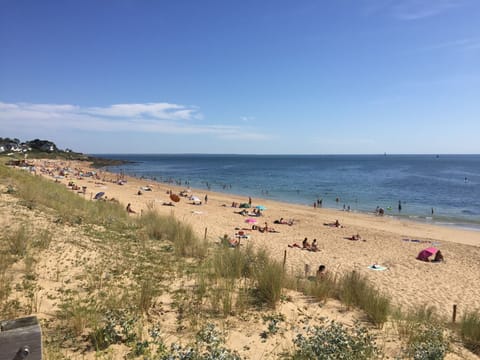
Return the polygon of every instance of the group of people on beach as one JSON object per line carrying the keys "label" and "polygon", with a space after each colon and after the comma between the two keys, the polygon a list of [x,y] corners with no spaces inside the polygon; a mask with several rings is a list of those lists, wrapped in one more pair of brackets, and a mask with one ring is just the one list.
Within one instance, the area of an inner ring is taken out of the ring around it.
{"label": "group of people on beach", "polygon": [[307,237],[306,236],[302,242],[302,245],[300,245],[296,243],[289,245],[288,246],[288,247],[293,248],[299,248],[303,250],[311,251],[315,252],[319,251],[318,245],[317,243],[317,239],[314,239],[312,243],[310,244]]}

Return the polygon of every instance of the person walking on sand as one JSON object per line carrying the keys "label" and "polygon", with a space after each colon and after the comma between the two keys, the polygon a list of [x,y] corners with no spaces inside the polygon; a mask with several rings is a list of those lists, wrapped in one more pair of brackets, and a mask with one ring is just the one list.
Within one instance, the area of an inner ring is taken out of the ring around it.
{"label": "person walking on sand", "polygon": [[208,201],[208,195],[206,194],[204,198],[204,201],[206,205]]}
{"label": "person walking on sand", "polygon": [[398,210],[400,213],[402,209],[402,205],[400,200],[399,199],[398,206]]}

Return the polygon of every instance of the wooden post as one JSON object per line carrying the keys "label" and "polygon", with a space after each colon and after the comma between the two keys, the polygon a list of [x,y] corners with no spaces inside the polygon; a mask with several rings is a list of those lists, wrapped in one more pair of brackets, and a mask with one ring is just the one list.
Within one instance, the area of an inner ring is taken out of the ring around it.
{"label": "wooden post", "polygon": [[305,278],[309,278],[308,277],[310,273],[310,266],[309,264],[305,264],[304,266]]}
{"label": "wooden post", "polygon": [[0,321],[0,360],[19,360],[23,359],[34,360],[42,360],[42,350],[41,329],[35,316],[28,317],[14,320],[4,321]]}
{"label": "wooden post", "polygon": [[284,250],[284,254],[283,265],[283,270],[285,270],[287,255],[287,250]]}
{"label": "wooden post", "polygon": [[206,240],[207,236],[207,232],[208,228],[206,226],[204,234],[204,240]]}
{"label": "wooden post", "polygon": [[455,303],[453,306],[452,322],[453,323],[457,322],[456,321],[457,306]]}

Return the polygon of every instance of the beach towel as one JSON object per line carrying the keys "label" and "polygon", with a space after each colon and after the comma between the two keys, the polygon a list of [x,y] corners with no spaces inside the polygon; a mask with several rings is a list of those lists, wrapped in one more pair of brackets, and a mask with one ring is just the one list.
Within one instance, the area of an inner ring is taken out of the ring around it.
{"label": "beach towel", "polygon": [[368,267],[368,268],[372,270],[379,271],[384,271],[388,269],[389,268],[378,265],[375,264]]}

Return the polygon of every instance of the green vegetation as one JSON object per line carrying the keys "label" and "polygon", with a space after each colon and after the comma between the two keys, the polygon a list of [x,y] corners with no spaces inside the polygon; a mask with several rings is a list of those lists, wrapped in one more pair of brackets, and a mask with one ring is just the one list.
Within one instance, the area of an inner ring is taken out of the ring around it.
{"label": "green vegetation", "polygon": [[340,279],[337,291],[337,296],[347,307],[356,306],[365,311],[366,314],[373,323],[379,326],[386,322],[390,313],[391,307],[389,298],[382,294],[371,285],[367,280],[367,279],[357,272],[353,271],[345,275]]}
{"label": "green vegetation", "polygon": [[[116,344],[128,348],[126,358],[173,359],[241,359],[237,353],[226,348],[224,340],[225,332],[219,332],[212,323],[219,322],[226,328],[231,315],[241,319],[259,310],[276,311],[278,304],[286,299],[285,289],[299,291],[321,306],[329,299],[338,298],[347,310],[354,307],[363,310],[370,322],[378,327],[393,318],[389,298],[380,293],[359,273],[351,272],[342,276],[306,279],[285,273],[282,264],[270,258],[266,252],[244,245],[231,248],[226,236],[214,244],[198,237],[191,227],[170,216],[160,216],[152,205],[140,217],[129,217],[122,205],[109,201],[88,201],[53,182],[0,165],[0,185],[15,204],[15,210],[21,213],[0,236],[0,318],[9,318],[39,312],[45,299],[55,303],[58,312],[42,324],[46,360],[69,358],[61,349],[86,352],[93,348],[99,358],[109,358],[111,345]],[[357,325],[351,330],[337,322],[301,330],[295,325],[297,336],[291,352],[283,355],[289,359],[367,359],[381,356],[373,336],[364,327]],[[417,359],[442,359],[449,349],[445,328],[430,307],[413,313],[399,316],[394,322],[398,334],[405,344],[403,355]],[[75,254],[60,253],[46,280],[58,283],[57,292],[40,295],[37,268],[44,253],[56,254],[60,237]],[[465,314],[461,324],[461,338],[469,349],[479,352],[479,312]],[[266,330],[258,334],[265,342],[281,335],[287,327],[285,317],[280,312],[262,316]],[[169,308],[175,312],[175,333],[183,342],[166,345],[165,340],[173,334],[160,327],[161,319],[166,312],[166,303],[171,303]],[[22,269],[22,279],[14,281],[11,269],[13,264]],[[62,268],[75,269],[73,276],[64,276]],[[29,221],[40,217],[46,218],[45,223]],[[23,300],[11,295],[19,293]]]}
{"label": "green vegetation", "polygon": [[435,308],[431,307],[422,307],[404,314],[397,314],[397,318],[395,321],[398,333],[405,343],[405,347],[404,352],[410,357],[414,359],[443,359],[449,349],[449,342],[445,335],[446,330],[436,312]]}
{"label": "green vegetation", "polygon": [[460,327],[460,333],[462,340],[466,347],[475,353],[480,355],[480,311],[471,311],[466,313],[465,313],[461,320]]}
{"label": "green vegetation", "polygon": [[292,357],[287,357],[295,360],[326,359],[333,359],[358,360],[375,358],[378,352],[375,344],[375,340],[373,336],[369,334],[366,328],[357,325],[353,330],[349,331],[341,324],[332,321],[329,325],[315,326],[307,331],[307,335],[298,335],[294,342],[296,347]]}

